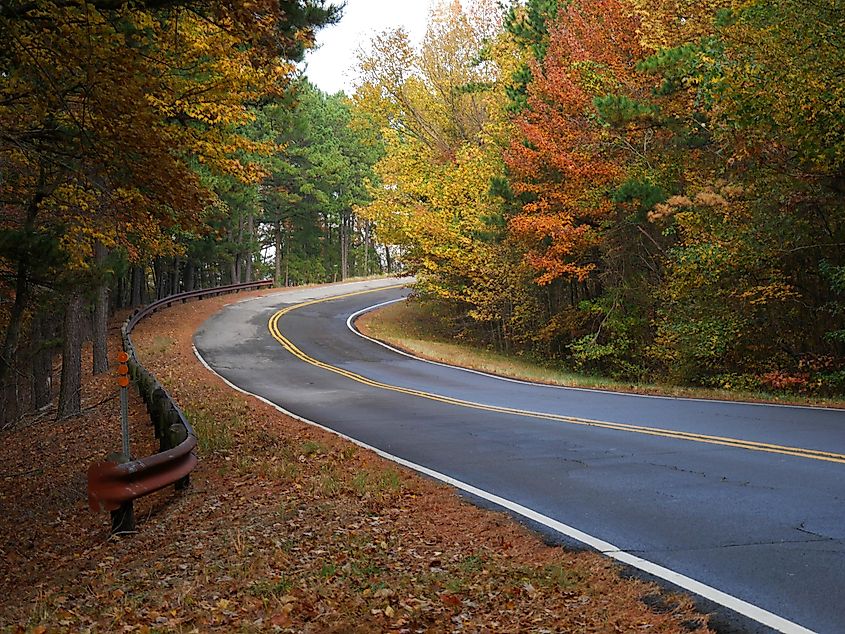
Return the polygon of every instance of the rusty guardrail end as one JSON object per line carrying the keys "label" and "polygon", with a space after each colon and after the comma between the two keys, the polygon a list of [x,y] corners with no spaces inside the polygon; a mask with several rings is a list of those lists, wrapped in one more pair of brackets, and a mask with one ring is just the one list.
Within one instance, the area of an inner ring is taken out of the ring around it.
{"label": "rusty guardrail end", "polygon": [[106,461],[93,463],[89,466],[87,484],[89,507],[93,512],[116,511],[123,504],[176,483],[189,474],[197,464],[197,458],[194,451],[198,443],[193,435],[189,435],[179,446],[144,458],[120,464],[114,461]]}
{"label": "rusty guardrail end", "polygon": [[109,486],[110,476],[113,472],[115,465],[113,462],[96,462],[89,465],[87,476],[87,486],[88,502],[90,510],[94,512],[99,512],[115,510],[119,507],[119,503],[115,504],[111,502],[111,498],[109,495]]}

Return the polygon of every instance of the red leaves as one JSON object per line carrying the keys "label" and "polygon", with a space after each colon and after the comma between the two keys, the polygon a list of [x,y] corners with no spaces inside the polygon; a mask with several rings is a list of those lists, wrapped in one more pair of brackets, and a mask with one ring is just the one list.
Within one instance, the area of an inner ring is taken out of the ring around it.
{"label": "red leaves", "polygon": [[510,222],[510,232],[527,250],[526,261],[541,272],[537,282],[547,283],[562,276],[584,280],[594,268],[592,249],[602,243],[598,227],[614,209],[607,192],[621,174],[625,157],[606,126],[598,121],[593,99],[615,91],[638,93],[643,91],[642,80],[633,67],[643,53],[636,39],[638,21],[616,0],[602,0],[598,2],[576,2],[570,5],[551,30],[548,52],[543,67],[534,69],[534,80],[529,87],[529,108],[516,119],[521,138],[515,138],[503,157],[513,177],[513,191],[531,198]]}

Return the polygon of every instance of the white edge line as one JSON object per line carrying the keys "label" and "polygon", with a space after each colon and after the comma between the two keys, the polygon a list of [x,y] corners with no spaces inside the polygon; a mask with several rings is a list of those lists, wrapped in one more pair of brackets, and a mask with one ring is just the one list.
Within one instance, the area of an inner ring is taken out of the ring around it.
{"label": "white edge line", "polygon": [[215,371],[205,360],[192,343],[193,353],[206,369],[236,391],[251,396],[268,405],[285,415],[340,437],[358,446],[373,452],[381,457],[435,479],[515,513],[592,548],[609,557],[658,578],[662,579],[784,634],[815,634],[813,631],[770,612],[689,577],[624,551],[614,545],[515,502],[423,466],[391,454],[324,425],[300,416],[261,396],[239,387]]}
{"label": "white edge line", "polygon": [[347,320],[347,327],[356,335],[403,356],[427,363],[508,382],[540,387],[556,389],[656,399],[679,400],[706,403],[720,403],[769,407],[791,408],[837,412],[845,414],[845,409],[821,406],[752,402],[721,399],[715,399],[649,394],[645,394],[606,389],[589,388],[543,383],[503,376],[482,371],[423,358],[366,335],[359,331],[352,322],[360,316],[370,311],[407,299],[403,297],[369,306],[350,315]]}

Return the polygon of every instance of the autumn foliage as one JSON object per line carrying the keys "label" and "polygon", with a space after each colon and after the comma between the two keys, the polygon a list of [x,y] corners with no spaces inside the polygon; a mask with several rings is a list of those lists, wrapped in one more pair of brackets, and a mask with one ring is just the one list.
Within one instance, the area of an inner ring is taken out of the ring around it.
{"label": "autumn foliage", "polygon": [[[461,138],[459,147],[483,148],[471,177],[460,180],[470,190],[447,203],[447,209],[459,210],[463,229],[448,241],[430,234],[438,225],[430,217],[431,192],[447,191],[448,174],[460,167],[467,150],[425,154],[404,131],[397,116],[385,118],[387,154],[377,169],[406,170],[414,177],[374,192],[373,219],[386,241],[402,245],[407,266],[421,277],[417,294],[450,307],[455,331],[501,348],[513,349],[579,370],[635,380],[659,380],[733,388],[834,393],[845,391],[843,280],[845,229],[842,140],[845,127],[840,69],[845,41],[839,3],[821,4],[799,0],[777,3],[740,0],[658,2],[650,0],[528,0],[498,12],[485,3],[468,4],[496,25],[494,36],[466,43],[476,52],[443,94],[486,94],[487,123]],[[380,90],[381,112],[402,112],[401,92]],[[372,82],[364,82],[358,95],[364,108],[374,91]],[[468,19],[454,3],[449,21]],[[481,68],[487,74],[483,85],[470,77]],[[438,98],[416,89],[417,100]]]}
{"label": "autumn foliage", "polygon": [[[208,222],[225,205],[224,190],[258,184],[268,173],[260,159],[274,151],[276,145],[249,132],[259,104],[284,98],[303,49],[312,43],[314,29],[337,18],[337,8],[320,1],[196,2],[161,1],[127,2],[69,0],[60,2],[4,2],[0,10],[0,232],[0,411],[0,423],[15,419],[20,410],[47,405],[51,395],[51,359],[59,346],[65,358],[59,416],[79,413],[79,341],[89,309],[93,308],[94,370],[101,373],[108,365],[105,331],[109,309],[129,303],[135,305],[148,298],[148,285],[159,295],[196,284],[200,257],[184,265],[190,244],[219,230]],[[208,283],[220,278],[211,266]]]}
{"label": "autumn foliage", "polygon": [[601,226],[613,213],[613,203],[605,194],[623,173],[617,162],[626,157],[624,149],[607,121],[593,111],[593,100],[604,96],[610,87],[630,99],[645,92],[634,71],[634,64],[642,56],[636,33],[638,21],[622,13],[620,3],[610,1],[571,6],[562,11],[558,25],[549,38],[545,65],[536,64],[525,110],[515,120],[519,132],[505,152],[505,162],[510,173],[512,191],[526,201],[509,222],[510,235],[525,248],[527,261],[541,273],[537,281],[544,285],[560,277],[585,281],[597,265],[596,252]]}
{"label": "autumn foliage", "polygon": [[[0,7],[0,131],[0,325],[0,400],[8,421],[29,407],[44,407],[54,391],[49,368],[59,349],[69,360],[67,378],[79,377],[78,339],[91,330],[95,373],[107,367],[105,332],[108,311],[181,290],[272,275],[280,284],[325,281],[402,268],[418,276],[417,294],[448,309],[454,333],[577,370],[629,379],[838,394],[845,391],[845,93],[840,70],[845,63],[842,2],[734,0],[522,0],[504,7],[494,0],[436,3],[423,41],[416,44],[400,29],[378,34],[359,53],[356,95],[326,95],[295,76],[302,51],[313,44],[314,29],[338,19],[339,8],[321,0],[226,2],[68,0],[60,2],[9,2]],[[79,411],[77,380],[63,388],[59,415]]]}

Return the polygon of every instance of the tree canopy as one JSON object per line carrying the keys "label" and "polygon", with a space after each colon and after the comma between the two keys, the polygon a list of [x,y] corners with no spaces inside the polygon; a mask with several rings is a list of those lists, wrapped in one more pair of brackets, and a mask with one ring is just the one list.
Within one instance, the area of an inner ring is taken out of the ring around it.
{"label": "tree canopy", "polygon": [[[314,42],[314,30],[339,18],[339,7],[317,0],[238,2],[7,2],[0,11],[0,151],[0,277],[4,331],[0,373],[7,410],[14,416],[20,385],[8,375],[21,361],[20,336],[40,310],[50,310],[58,303],[83,306],[73,298],[90,294],[124,262],[140,266],[154,259],[183,256],[187,235],[205,236],[215,229],[206,223],[227,200],[218,184],[223,181],[247,185],[259,183],[268,173],[257,157],[272,154],[275,145],[248,133],[263,105],[285,97],[304,50]],[[159,265],[154,273],[159,293],[164,291],[163,269]],[[111,261],[94,257],[98,247],[114,253]],[[68,412],[78,409],[78,403],[70,402]]]}
{"label": "tree canopy", "polygon": [[[419,275],[418,295],[449,307],[457,329],[480,342],[519,350],[571,368],[634,380],[665,380],[702,385],[840,393],[845,389],[842,284],[845,207],[842,156],[842,96],[843,6],[836,2],[728,0],[702,2],[634,0],[561,1],[527,0],[498,11],[486,6],[489,24],[482,37],[457,36],[485,4],[447,5],[433,16],[429,36],[416,51],[401,32],[374,39],[374,55],[362,58],[358,106],[381,117],[387,153],[375,168],[384,181],[366,210],[384,239],[403,245],[406,266]],[[448,86],[417,60],[452,60]],[[464,57],[452,56],[456,40]]]}

